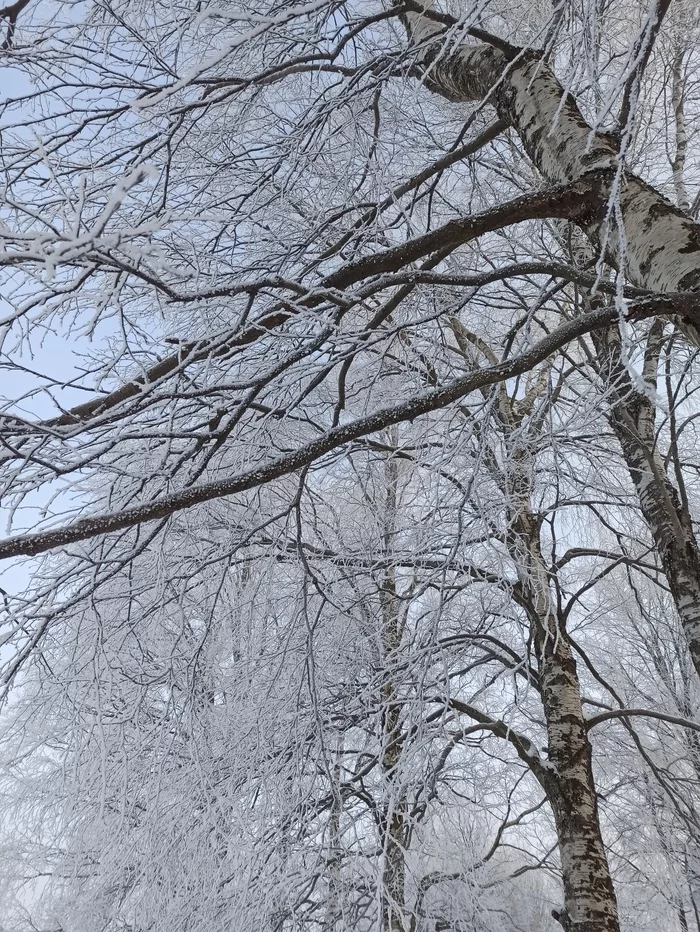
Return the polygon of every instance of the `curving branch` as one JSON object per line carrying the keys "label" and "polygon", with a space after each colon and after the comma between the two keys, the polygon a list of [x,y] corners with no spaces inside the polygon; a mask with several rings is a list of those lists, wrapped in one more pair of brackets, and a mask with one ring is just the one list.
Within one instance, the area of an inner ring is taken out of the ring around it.
{"label": "curving branch", "polygon": [[[571,341],[597,328],[606,327],[618,320],[618,311],[612,308],[602,308],[565,323],[521,355],[454,380],[441,387],[423,392],[397,405],[381,409],[347,424],[332,428],[319,438],[291,452],[242,474],[185,489],[144,504],[117,512],[83,519],[58,529],[12,537],[0,542],[0,559],[23,555],[35,555],[55,548],[128,528],[138,524],[163,518],[183,509],[255,488],[296,471],[350,442],[385,428],[441,409],[474,391],[523,374]],[[655,313],[649,305],[644,309],[647,316]],[[664,313],[664,302],[656,313]]]}

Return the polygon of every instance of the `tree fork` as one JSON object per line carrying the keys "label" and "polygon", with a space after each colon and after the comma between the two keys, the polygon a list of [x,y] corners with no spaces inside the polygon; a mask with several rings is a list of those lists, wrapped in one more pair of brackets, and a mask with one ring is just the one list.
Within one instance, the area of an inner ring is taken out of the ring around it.
{"label": "tree fork", "polygon": [[[455,40],[446,26],[447,18],[435,14],[432,3],[413,4],[415,10],[399,14],[418,57],[418,70],[428,89],[452,101],[488,101],[519,136],[528,155],[548,183],[559,184],[573,181],[594,169],[614,169],[617,177],[611,188],[611,205],[617,200],[623,235],[607,219],[579,223],[596,246],[605,245],[607,258],[623,271],[636,286],[659,292],[686,291],[700,288],[700,226],[639,177],[618,168],[619,151],[608,134],[596,133],[582,115],[573,97],[567,93],[537,51],[510,47],[511,51],[488,44],[468,44]],[[692,342],[698,342],[696,330],[692,328]]]}

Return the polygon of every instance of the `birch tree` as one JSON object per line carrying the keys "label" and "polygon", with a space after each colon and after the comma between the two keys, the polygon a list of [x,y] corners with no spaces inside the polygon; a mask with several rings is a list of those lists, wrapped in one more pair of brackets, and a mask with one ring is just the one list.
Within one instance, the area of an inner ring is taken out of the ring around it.
{"label": "birch tree", "polygon": [[[585,932],[697,925],[697,675],[700,671],[700,555],[697,542],[696,367],[700,274],[697,47],[698,17],[693,5],[485,3],[271,3],[53,2],[19,1],[1,10],[9,94],[2,104],[2,360],[11,386],[3,400],[0,488],[6,516],[3,645],[4,722],[2,786],[12,827],[4,839],[7,914],[18,929],[252,929],[395,932],[525,930],[562,927]],[[668,893],[652,871],[682,878]]]}

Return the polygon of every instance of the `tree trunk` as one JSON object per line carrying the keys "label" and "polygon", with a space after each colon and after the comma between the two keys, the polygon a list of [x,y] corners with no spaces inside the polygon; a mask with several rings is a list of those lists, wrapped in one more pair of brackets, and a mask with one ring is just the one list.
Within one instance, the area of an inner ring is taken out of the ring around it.
{"label": "tree trunk", "polygon": [[[635,389],[622,361],[619,332],[616,327],[591,333],[600,365],[612,387],[612,404],[608,419],[616,435],[646,522],[649,528],[679,616],[694,668],[700,677],[700,552],[687,502],[683,500],[671,479],[666,465],[657,448],[655,434],[655,409],[652,399]],[[656,386],[657,353],[647,349],[646,377],[652,387]],[[602,306],[606,299],[599,293],[595,295],[585,295],[588,310]],[[653,329],[650,341],[656,340]]]}
{"label": "tree trunk", "polygon": [[[600,826],[590,744],[583,714],[579,678],[566,630],[565,618],[559,617],[551,596],[549,574],[541,549],[541,519],[532,511],[532,491],[535,468],[532,444],[523,425],[523,419],[531,414],[539,393],[534,386],[515,408],[504,387],[500,392],[496,415],[505,442],[506,454],[503,466],[499,468],[495,452],[493,476],[500,486],[507,505],[509,531],[506,540],[508,551],[517,569],[521,600],[526,606],[537,659],[541,696],[548,738],[548,768],[534,771],[548,798],[555,820],[560,853],[565,902],[564,909],[552,913],[563,927],[578,932],[619,932],[616,896],[611,878]],[[458,321],[452,320],[451,325],[460,350],[468,359],[467,342]],[[538,420],[529,423],[536,428]]]}
{"label": "tree trunk", "polygon": [[[546,788],[557,825],[566,908],[558,917],[563,926],[582,932],[619,932],[616,898],[600,829],[589,742],[582,708],[578,675],[562,619],[557,618],[550,594],[547,570],[541,553],[539,522],[530,510],[528,469],[524,460],[517,471],[513,500],[511,550],[519,570],[523,594],[530,604],[553,774]],[[555,184],[571,182],[590,172],[599,171],[600,185],[612,193],[616,180],[617,148],[609,136],[593,132],[574,102],[536,52],[457,42],[444,32],[444,23],[430,17],[434,4],[422,2],[423,12],[408,12],[402,16],[426,86],[452,101],[488,101],[518,134],[527,153],[546,181]],[[617,231],[605,229],[606,218],[594,214],[581,225],[595,247],[605,241],[607,259],[623,270],[635,285],[664,293],[700,288],[700,228],[686,215],[639,178],[626,173],[617,190],[624,233],[624,250]],[[674,595],[679,605],[696,604],[694,587],[700,576],[689,534],[684,530],[668,488],[651,480],[655,472],[647,457],[640,459],[640,448],[627,441],[625,456],[665,567],[678,583]],[[690,639],[700,641],[699,620],[692,610],[683,621]],[[686,333],[697,343],[695,327],[685,324]]]}
{"label": "tree trunk", "polygon": [[579,932],[619,932],[616,897],[601,833],[590,746],[582,706],[579,679],[563,619],[558,618],[551,596],[547,569],[541,551],[539,518],[532,513],[530,502],[533,465],[526,451],[514,451],[513,458],[515,465],[510,492],[512,531],[510,549],[517,566],[523,596],[528,605],[539,670],[542,700],[548,736],[548,756],[553,775],[544,784],[553,813],[557,830],[566,908],[557,917],[564,927]]}
{"label": "tree trunk", "polygon": [[[695,669],[700,677],[700,552],[687,505],[682,500],[668,474],[667,468],[656,446],[654,432],[654,406],[649,398],[632,390],[629,377],[620,362],[619,357],[613,362],[616,391],[616,398],[609,416],[610,423],[618,438],[629,473],[636,490],[643,515],[648,525],[674,600]],[[598,335],[595,341],[600,344],[604,336]]]}
{"label": "tree trunk", "polygon": [[342,857],[341,834],[341,819],[343,808],[343,802],[341,786],[342,780],[342,761],[344,746],[342,734],[338,739],[336,747],[334,764],[332,772],[332,800],[329,824],[328,852],[326,862],[328,889],[328,894],[326,908],[326,916],[323,927],[324,932],[335,932],[339,929],[342,918],[342,905],[340,900],[341,890],[341,881],[340,870]]}
{"label": "tree trunk", "polygon": [[[381,647],[385,666],[384,681],[381,688],[382,724],[382,750],[381,765],[386,794],[382,817],[383,839],[383,861],[381,903],[381,932],[405,932],[405,885],[406,803],[397,778],[403,743],[401,726],[402,706],[391,670],[396,661],[402,638],[401,623],[397,596],[395,567],[388,566],[381,581],[380,596]],[[389,457],[385,465],[386,496],[384,518],[384,552],[387,557],[391,554],[396,528],[398,477],[398,460]],[[395,430],[391,437],[394,446],[399,444]]]}
{"label": "tree trunk", "polygon": [[[490,45],[455,42],[453,34],[440,37],[446,26],[430,16],[434,4],[425,1],[420,4],[426,12],[406,12],[402,17],[410,39],[419,52],[418,66],[429,89],[453,101],[486,101],[514,128],[537,169],[550,184],[571,182],[588,172],[603,169],[600,183],[611,191],[615,180],[618,151],[608,134],[595,133],[581,114],[572,96],[566,93],[550,69],[533,50],[512,49],[512,53]],[[615,231],[607,231],[607,258],[615,265],[624,269],[630,280],[638,286],[665,293],[700,288],[700,226],[641,179],[626,173],[617,190],[624,227],[624,250]],[[593,215],[583,228],[597,246],[603,239],[605,218]],[[698,338],[693,329],[693,342]]]}

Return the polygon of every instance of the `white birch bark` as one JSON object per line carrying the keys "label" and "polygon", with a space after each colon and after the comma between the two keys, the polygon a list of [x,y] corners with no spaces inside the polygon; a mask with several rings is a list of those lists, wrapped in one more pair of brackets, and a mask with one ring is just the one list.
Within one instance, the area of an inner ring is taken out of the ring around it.
{"label": "white birch bark", "polygon": [[543,783],[555,818],[560,852],[565,908],[559,920],[565,927],[578,932],[619,932],[617,903],[601,832],[592,763],[591,747],[583,714],[579,679],[563,619],[559,618],[551,595],[547,568],[541,551],[539,518],[531,511],[532,461],[527,450],[514,451],[510,493],[510,522],[512,530],[509,546],[517,566],[522,595],[528,605],[539,670],[542,701],[548,736],[548,755],[552,776]]}
{"label": "white birch bark", "polygon": [[687,132],[684,105],[685,82],[683,72],[683,65],[685,49],[680,48],[675,52],[672,68],[672,99],[675,127],[675,154],[672,164],[672,169],[677,203],[682,210],[689,213],[691,208],[685,181],[685,167],[687,151]]}
{"label": "white birch bark", "polygon": [[[397,768],[400,762],[403,743],[401,722],[402,714],[402,703],[397,693],[393,676],[388,672],[381,687],[382,727],[382,748],[381,766],[383,779],[387,792],[381,823],[383,831],[383,861],[381,903],[381,932],[404,932],[408,928],[405,917],[405,889],[406,873],[405,850],[406,824],[406,803],[397,780]],[[383,573],[380,592],[380,622],[383,659],[389,671],[395,660],[402,640],[401,620],[397,596],[395,567],[389,565]],[[398,477],[398,460],[389,457],[385,465],[386,495],[384,521],[384,550],[387,555],[391,554],[396,528]],[[395,430],[391,438],[394,445],[398,445],[398,437]]]}
{"label": "white birch bark", "polygon": [[[534,164],[548,183],[559,184],[574,180],[589,172],[600,170],[600,185],[612,192],[616,175],[617,149],[608,134],[594,133],[574,101],[535,51],[518,49],[514,58],[498,48],[484,44],[451,43],[447,37],[441,40],[445,26],[421,12],[410,12],[402,15],[412,45],[416,46],[426,86],[453,101],[488,100],[517,133]],[[581,224],[595,245],[607,242],[607,259],[624,270],[634,285],[663,293],[700,288],[700,226],[651,187],[633,174],[624,174],[617,191],[624,228],[624,238],[613,229],[605,230],[605,216],[595,212]],[[420,5],[428,12],[435,10],[432,3],[424,2]]]}

